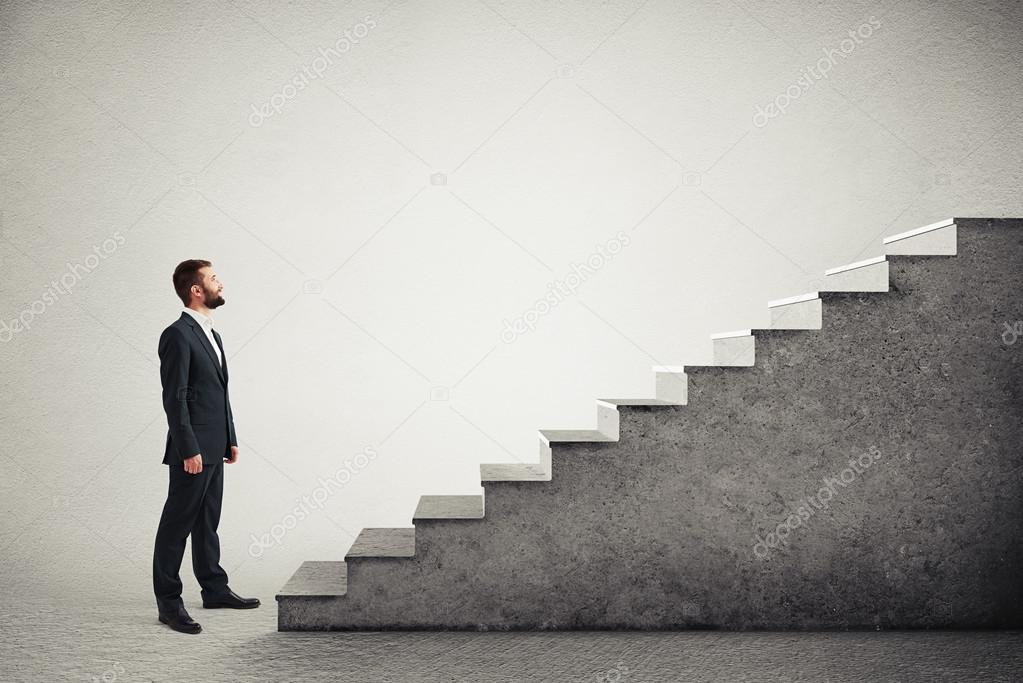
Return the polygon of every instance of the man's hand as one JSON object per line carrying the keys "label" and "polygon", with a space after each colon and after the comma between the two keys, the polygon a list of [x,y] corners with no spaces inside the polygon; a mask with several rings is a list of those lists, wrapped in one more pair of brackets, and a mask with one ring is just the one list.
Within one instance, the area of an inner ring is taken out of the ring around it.
{"label": "man's hand", "polygon": [[201,473],[203,467],[201,453],[184,460],[184,468],[187,473],[195,475]]}
{"label": "man's hand", "polygon": [[237,446],[230,446],[230,456],[224,459],[226,464],[232,464],[236,462],[238,457],[238,450],[239,450]]}

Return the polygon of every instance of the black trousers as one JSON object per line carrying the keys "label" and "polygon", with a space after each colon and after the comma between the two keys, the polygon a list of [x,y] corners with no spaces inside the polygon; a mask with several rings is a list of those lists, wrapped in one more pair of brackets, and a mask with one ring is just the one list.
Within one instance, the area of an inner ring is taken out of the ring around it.
{"label": "black trousers", "polygon": [[168,495],[163,510],[156,537],[153,561],[153,584],[159,612],[172,612],[182,605],[182,584],[179,574],[187,539],[190,534],[193,570],[202,590],[202,596],[206,598],[225,594],[228,589],[228,576],[220,564],[220,546],[217,531],[220,522],[223,493],[224,463],[220,462],[210,465],[204,465],[201,473],[193,475],[185,472],[181,463],[168,465],[169,473]]}

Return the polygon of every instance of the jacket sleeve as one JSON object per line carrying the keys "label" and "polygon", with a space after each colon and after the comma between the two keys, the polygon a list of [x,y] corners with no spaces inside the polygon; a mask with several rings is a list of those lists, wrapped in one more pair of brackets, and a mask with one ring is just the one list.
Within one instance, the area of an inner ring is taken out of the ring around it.
{"label": "jacket sleeve", "polygon": [[229,436],[229,445],[237,448],[238,444],[233,419],[233,414],[230,403],[229,395],[225,386],[225,399],[227,404]]}
{"label": "jacket sleeve", "polygon": [[167,327],[161,336],[158,347],[163,403],[169,429],[179,457],[183,460],[200,454],[200,448],[191,424],[189,409],[189,401],[193,398],[192,389],[188,383],[189,374],[190,352],[186,339],[175,327]]}

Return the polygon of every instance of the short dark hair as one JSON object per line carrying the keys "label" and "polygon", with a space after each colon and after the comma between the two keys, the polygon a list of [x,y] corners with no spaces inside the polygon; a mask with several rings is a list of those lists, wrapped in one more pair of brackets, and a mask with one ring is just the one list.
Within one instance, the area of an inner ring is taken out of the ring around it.
{"label": "short dark hair", "polygon": [[173,274],[173,283],[175,291],[186,307],[190,304],[190,290],[193,285],[203,286],[202,277],[198,271],[204,267],[208,267],[212,265],[210,261],[198,259],[191,259],[182,262],[177,265]]}

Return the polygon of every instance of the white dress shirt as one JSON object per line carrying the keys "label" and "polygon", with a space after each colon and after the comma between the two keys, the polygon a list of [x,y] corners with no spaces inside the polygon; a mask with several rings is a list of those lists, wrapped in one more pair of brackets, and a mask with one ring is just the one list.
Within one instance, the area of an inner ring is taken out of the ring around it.
{"label": "white dress shirt", "polygon": [[204,332],[212,347],[222,367],[223,367],[223,359],[218,345],[213,335],[213,322],[212,318],[205,316],[190,308],[184,306],[183,311],[189,314],[197,321]]}

